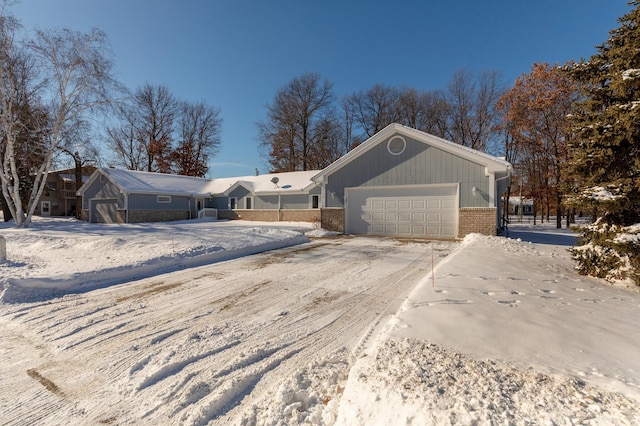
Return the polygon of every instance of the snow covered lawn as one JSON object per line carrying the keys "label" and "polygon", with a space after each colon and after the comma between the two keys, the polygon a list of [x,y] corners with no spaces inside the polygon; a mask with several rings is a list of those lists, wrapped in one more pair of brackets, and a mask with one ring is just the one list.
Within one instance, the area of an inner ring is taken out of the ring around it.
{"label": "snow covered lawn", "polygon": [[436,270],[435,283],[429,275],[418,285],[388,326],[372,356],[358,361],[352,370],[341,401],[340,424],[397,423],[434,424],[640,424],[640,295],[636,287],[614,287],[599,280],[577,275],[567,250],[576,238],[570,231],[556,230],[546,225],[512,225],[511,238],[470,235]]}
{"label": "snow covered lawn", "polygon": [[[0,424],[347,424],[640,424],[640,295],[636,288],[616,288],[601,281],[577,275],[566,249],[574,240],[573,234],[543,226],[511,226],[511,238],[471,235],[461,243],[406,241],[385,238],[343,237],[310,241],[308,235],[324,235],[306,224],[237,222],[195,222],[105,226],[66,220],[38,220],[31,229],[19,230],[0,225],[0,234],[7,238],[8,261],[0,263]],[[275,251],[248,256],[269,249],[289,246]],[[436,273],[431,275],[432,255]]]}

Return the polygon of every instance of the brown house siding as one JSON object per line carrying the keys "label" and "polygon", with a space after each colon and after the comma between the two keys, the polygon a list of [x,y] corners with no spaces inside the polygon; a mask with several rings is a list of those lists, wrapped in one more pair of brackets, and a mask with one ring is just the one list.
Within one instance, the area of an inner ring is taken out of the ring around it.
{"label": "brown house siding", "polygon": [[462,238],[471,233],[478,233],[488,235],[496,235],[497,231],[497,225],[496,220],[497,210],[494,206],[490,208],[460,208],[458,221],[459,223],[458,238]]}

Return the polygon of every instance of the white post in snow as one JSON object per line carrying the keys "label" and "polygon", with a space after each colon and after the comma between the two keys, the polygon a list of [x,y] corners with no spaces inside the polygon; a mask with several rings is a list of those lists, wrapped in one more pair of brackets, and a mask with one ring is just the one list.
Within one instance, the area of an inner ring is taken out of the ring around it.
{"label": "white post in snow", "polygon": [[7,260],[6,247],[6,240],[4,236],[0,235],[0,261],[4,261]]}

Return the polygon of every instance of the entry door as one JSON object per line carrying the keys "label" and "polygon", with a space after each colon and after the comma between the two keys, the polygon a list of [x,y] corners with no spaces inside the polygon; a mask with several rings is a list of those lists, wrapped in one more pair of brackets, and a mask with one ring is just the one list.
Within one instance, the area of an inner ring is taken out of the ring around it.
{"label": "entry door", "polygon": [[41,201],[41,216],[51,216],[51,202],[49,201]]}

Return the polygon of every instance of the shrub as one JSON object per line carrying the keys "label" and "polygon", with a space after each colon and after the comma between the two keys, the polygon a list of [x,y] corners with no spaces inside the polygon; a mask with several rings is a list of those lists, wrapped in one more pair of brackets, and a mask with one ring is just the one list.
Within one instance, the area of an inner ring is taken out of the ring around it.
{"label": "shrub", "polygon": [[570,250],[574,259],[577,263],[576,268],[581,274],[594,276],[611,281],[631,279],[636,285],[640,285],[640,224],[627,227],[622,227],[614,225],[609,225],[599,220],[593,224],[583,227],[578,246]]}

